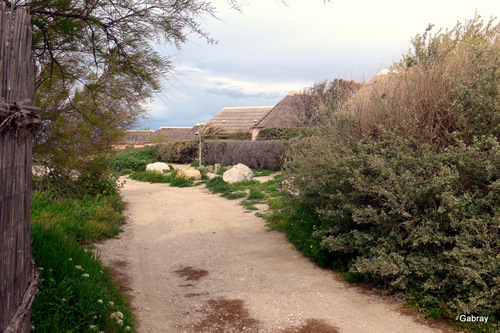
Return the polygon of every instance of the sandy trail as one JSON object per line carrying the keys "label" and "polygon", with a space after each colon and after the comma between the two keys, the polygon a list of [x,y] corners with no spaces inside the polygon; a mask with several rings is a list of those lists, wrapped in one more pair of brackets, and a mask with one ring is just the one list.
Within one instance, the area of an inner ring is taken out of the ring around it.
{"label": "sandy trail", "polygon": [[335,273],[318,268],[290,246],[283,234],[268,230],[263,220],[245,211],[238,203],[212,194],[202,186],[178,189],[165,184],[150,184],[128,180],[121,193],[128,204],[128,221],[120,237],[97,245],[102,261],[114,266],[129,277],[133,304],[139,319],[139,332],[271,332],[282,333],[303,332],[382,333],[395,332],[438,332],[439,330],[425,326],[397,311],[397,306],[379,297],[348,286],[337,279]]}

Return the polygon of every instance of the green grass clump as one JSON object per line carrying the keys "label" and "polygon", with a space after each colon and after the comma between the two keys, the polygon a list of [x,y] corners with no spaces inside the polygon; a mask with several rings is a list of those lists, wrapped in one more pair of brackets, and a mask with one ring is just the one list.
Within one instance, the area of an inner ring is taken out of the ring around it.
{"label": "green grass clump", "polygon": [[34,192],[32,203],[32,254],[40,273],[40,286],[33,304],[31,323],[36,332],[89,332],[93,331],[122,332],[134,331],[134,319],[128,298],[123,293],[123,288],[112,280],[110,270],[104,267],[95,255],[82,246],[117,235],[124,220],[122,213],[124,205],[119,195],[107,196],[86,196],[81,199],[68,198],[62,199],[46,193]]}
{"label": "green grass clump", "polygon": [[171,176],[157,171],[153,171],[147,170],[149,171],[137,171],[130,175],[130,178],[134,180],[145,182],[156,183],[170,183],[171,179]]}
{"label": "green grass clump", "polygon": [[31,320],[36,332],[89,332],[93,331],[120,332],[134,332],[134,318],[128,298],[122,293],[123,289],[113,281],[109,269],[103,266],[92,252],[84,250],[74,238],[57,225],[47,220],[32,223],[32,251],[34,259],[40,272],[40,281],[39,290],[33,303]]}
{"label": "green grass clump", "polygon": [[261,200],[265,198],[265,194],[262,192],[254,188],[250,189],[250,192],[247,199],[250,200]]}
{"label": "green grass clump", "polygon": [[131,179],[145,182],[156,183],[170,183],[171,186],[178,187],[188,187],[194,185],[194,181],[190,179],[187,179],[183,177],[177,177],[177,170],[172,170],[169,174],[165,174],[157,171],[151,171],[139,171],[134,173],[130,175]]}
{"label": "green grass clump", "polygon": [[32,202],[32,222],[50,221],[51,224],[56,225],[69,235],[72,235],[80,244],[87,244],[116,236],[121,230],[120,228],[125,219],[122,213],[124,205],[119,195],[94,197],[90,196],[86,196],[82,199],[57,199],[53,196],[46,193],[38,192],[34,192]]}
{"label": "green grass clump", "polygon": [[258,210],[255,204],[268,201],[272,198],[277,196],[277,190],[276,188],[278,180],[277,179],[281,179],[281,176],[277,176],[276,179],[267,182],[263,183],[254,180],[235,183],[231,184],[225,183],[221,177],[216,177],[208,181],[206,187],[214,193],[219,193],[224,197],[231,199],[247,198],[241,203],[247,210]]}

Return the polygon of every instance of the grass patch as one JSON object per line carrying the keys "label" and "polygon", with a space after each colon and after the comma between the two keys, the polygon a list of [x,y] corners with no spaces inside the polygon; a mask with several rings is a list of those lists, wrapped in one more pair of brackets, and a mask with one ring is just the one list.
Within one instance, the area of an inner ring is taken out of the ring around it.
{"label": "grass patch", "polygon": [[251,191],[250,192],[247,199],[250,200],[261,200],[265,198],[265,194],[259,190],[253,188],[249,190]]}
{"label": "grass patch", "polygon": [[254,177],[259,177],[272,175],[273,171],[267,170],[253,169]]}
{"label": "grass patch", "polygon": [[263,183],[254,180],[235,183],[231,184],[225,183],[221,177],[216,177],[210,180],[206,184],[207,188],[214,193],[219,193],[224,197],[230,199],[247,198],[241,204],[248,210],[254,211],[259,209],[254,204],[269,202],[276,197],[278,192],[276,187],[277,187],[278,180],[282,176],[275,176],[273,180]]}
{"label": "grass patch", "polygon": [[39,291],[34,300],[31,323],[37,332],[84,332],[95,331],[118,332],[134,332],[135,319],[127,296],[123,293],[124,288],[112,280],[110,270],[104,266],[93,253],[81,246],[116,235],[124,219],[121,213],[124,205],[119,196],[113,197],[85,197],[81,200],[71,199],[56,200],[50,196],[35,192],[33,196],[32,215],[32,253],[40,272],[40,279]]}
{"label": "grass patch", "polygon": [[32,202],[32,222],[39,222],[50,221],[50,223],[59,227],[67,234],[75,238],[75,240],[81,244],[87,244],[103,240],[117,235],[121,230],[120,228],[125,219],[122,213],[125,206],[119,195],[107,196],[109,197],[100,196],[94,197],[90,196],[86,196],[82,199],[65,199],[57,200],[52,196],[48,194],[39,192],[34,192]]}
{"label": "grass patch", "polygon": [[238,192],[233,192],[223,196],[227,197],[226,198],[231,200],[244,198],[248,195],[244,192],[236,191]]}
{"label": "grass patch", "polygon": [[173,169],[169,174],[165,174],[157,171],[139,171],[134,173],[130,175],[131,179],[145,182],[156,183],[170,183],[171,186],[180,187],[188,187],[194,185],[194,181],[183,177],[176,177],[178,171]]}

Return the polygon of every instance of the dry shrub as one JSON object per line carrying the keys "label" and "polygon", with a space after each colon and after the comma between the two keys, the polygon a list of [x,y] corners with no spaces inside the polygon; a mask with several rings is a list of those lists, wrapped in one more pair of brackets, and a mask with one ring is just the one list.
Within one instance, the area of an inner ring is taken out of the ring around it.
{"label": "dry shrub", "polygon": [[206,163],[211,164],[218,163],[224,165],[234,165],[240,163],[244,164],[251,168],[259,168],[269,170],[278,170],[281,166],[285,151],[284,145],[280,140],[256,141],[238,140],[240,141],[208,141],[204,143],[203,159]]}
{"label": "dry shrub", "polygon": [[442,147],[453,144],[454,140],[450,134],[458,131],[460,138],[470,142],[475,135],[498,135],[500,127],[500,86],[500,25],[493,25],[494,20],[484,23],[478,16],[464,24],[458,24],[452,31],[440,32],[432,35],[429,28],[422,34],[413,39],[413,48],[400,62],[393,65],[389,74],[377,76],[369,82],[347,103],[344,112],[357,121],[357,125],[350,129],[350,135],[359,139],[362,135],[370,133],[375,139],[379,133],[377,129],[382,127],[405,138],[418,138],[418,143],[430,143],[438,147]]}

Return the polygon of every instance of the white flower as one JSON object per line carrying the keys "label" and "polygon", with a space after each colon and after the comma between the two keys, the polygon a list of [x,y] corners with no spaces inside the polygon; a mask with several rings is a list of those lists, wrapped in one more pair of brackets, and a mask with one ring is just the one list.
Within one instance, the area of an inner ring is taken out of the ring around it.
{"label": "white flower", "polygon": [[122,319],[118,319],[117,322],[119,325],[123,325],[123,320]]}
{"label": "white flower", "polygon": [[89,276],[89,274],[85,273],[81,275],[83,276],[81,277],[85,277],[88,278]]}
{"label": "white flower", "polygon": [[75,265],[75,268],[79,270],[83,270],[83,268],[79,265]]}
{"label": "white flower", "polygon": [[115,312],[114,312],[110,314],[110,318],[115,319],[118,321],[118,320],[122,320],[124,316],[122,312],[118,311],[117,311]]}
{"label": "white flower", "polygon": [[109,305],[114,306],[114,302],[113,301],[109,301]]}
{"label": "white flower", "polygon": [[62,297],[61,302],[66,302],[66,300],[67,299],[63,298]]}
{"label": "white flower", "polygon": [[103,304],[103,303],[102,299],[98,299],[98,301],[96,302]]}
{"label": "white flower", "polygon": [[72,261],[72,258],[69,258],[69,261]]}
{"label": "white flower", "polygon": [[97,325],[90,325],[89,328],[91,330],[97,330]]}
{"label": "white flower", "polygon": [[130,326],[126,326],[124,330],[126,331],[130,331],[131,330]]}

